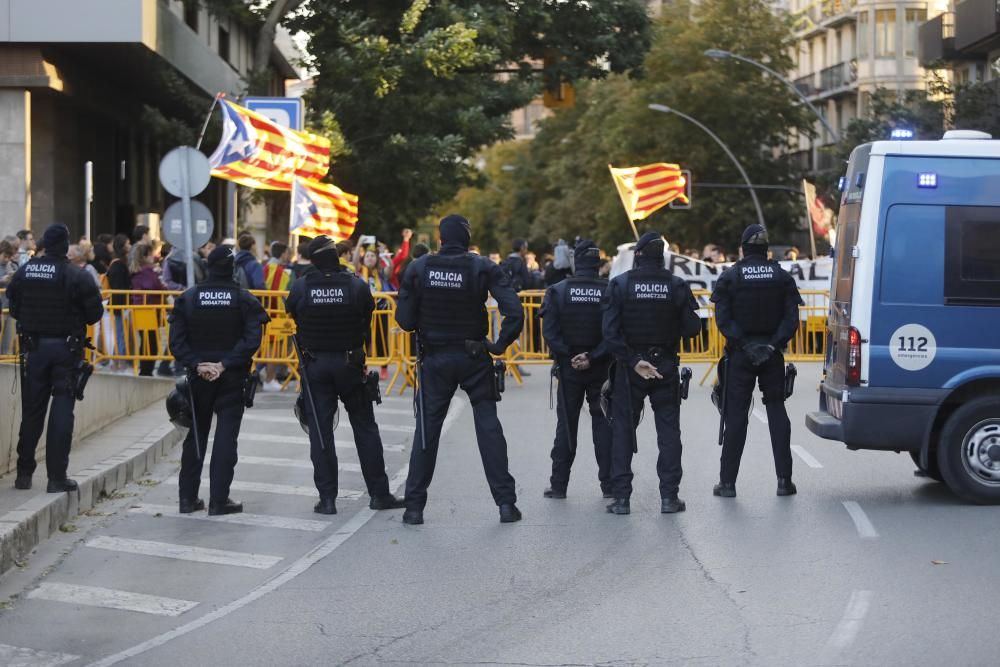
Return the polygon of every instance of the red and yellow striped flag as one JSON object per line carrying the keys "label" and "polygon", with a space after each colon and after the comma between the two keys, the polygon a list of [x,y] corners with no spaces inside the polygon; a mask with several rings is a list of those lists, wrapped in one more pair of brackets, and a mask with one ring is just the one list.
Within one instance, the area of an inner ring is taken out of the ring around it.
{"label": "red and yellow striped flag", "polygon": [[666,163],[656,163],[640,167],[616,168],[608,166],[624,207],[631,221],[644,219],[657,210],[675,199],[688,203],[685,193],[686,182],[679,165]]}
{"label": "red and yellow striped flag", "polygon": [[297,235],[312,237],[324,234],[338,241],[348,239],[355,229],[358,218],[358,196],[343,191],[332,184],[296,179],[292,197],[293,206],[292,210],[291,231]]}
{"label": "red and yellow striped flag", "polygon": [[224,119],[222,140],[209,159],[213,176],[255,189],[291,190],[293,179],[297,178],[318,181],[326,174],[329,168],[330,144],[328,139],[311,133],[293,130],[282,126],[262,115],[222,99],[220,106]]}

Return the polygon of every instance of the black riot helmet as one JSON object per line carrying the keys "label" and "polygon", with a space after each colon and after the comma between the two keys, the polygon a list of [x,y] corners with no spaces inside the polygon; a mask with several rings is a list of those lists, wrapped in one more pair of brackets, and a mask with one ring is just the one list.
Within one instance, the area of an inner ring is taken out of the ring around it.
{"label": "black riot helmet", "polygon": [[[300,392],[293,406],[293,412],[303,431],[308,436],[311,428],[306,414],[304,394]],[[335,406],[333,429],[335,430],[339,424],[339,406]]]}
{"label": "black riot helmet", "polygon": [[174,390],[171,390],[166,399],[166,407],[170,422],[177,426],[185,428],[191,428],[193,423],[192,408],[189,398],[190,396],[190,390],[187,377],[182,377],[177,380]]}
{"label": "black riot helmet", "polygon": [[768,233],[765,227],[759,224],[750,224],[744,231],[741,237],[741,247],[745,256],[754,255],[766,256],[769,243]]}

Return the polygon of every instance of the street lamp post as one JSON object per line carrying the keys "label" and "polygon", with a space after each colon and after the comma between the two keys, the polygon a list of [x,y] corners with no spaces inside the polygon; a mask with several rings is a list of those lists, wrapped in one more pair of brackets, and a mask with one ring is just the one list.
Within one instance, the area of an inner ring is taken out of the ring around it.
{"label": "street lamp post", "polygon": [[732,59],[749,64],[762,70],[779,80],[787,86],[816,116],[835,142],[840,142],[839,134],[832,127],[824,117],[797,87],[789,80],[771,68],[755,60],[721,49],[709,49],[704,52],[705,56],[717,59]]}
{"label": "street lamp post", "polygon": [[737,169],[747,185],[755,207],[759,224],[765,226],[763,213],[753,185],[741,164],[725,143],[719,137],[703,124],[690,116],[664,105],[658,104],[649,104],[648,108],[655,111],[674,114],[694,124],[710,136],[724,151]]}

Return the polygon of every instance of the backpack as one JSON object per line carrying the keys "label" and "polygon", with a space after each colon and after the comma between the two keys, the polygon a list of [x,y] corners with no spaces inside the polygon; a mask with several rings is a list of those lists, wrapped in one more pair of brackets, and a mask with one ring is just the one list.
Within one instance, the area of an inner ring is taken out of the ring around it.
{"label": "backpack", "polygon": [[507,277],[511,285],[516,292],[522,291],[525,287],[523,279],[523,260],[518,255],[510,255],[501,262],[500,267],[503,272]]}

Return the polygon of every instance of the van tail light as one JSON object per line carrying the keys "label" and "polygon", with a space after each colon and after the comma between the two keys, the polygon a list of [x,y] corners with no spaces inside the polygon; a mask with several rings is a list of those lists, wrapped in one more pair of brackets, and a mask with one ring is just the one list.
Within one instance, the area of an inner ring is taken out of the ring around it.
{"label": "van tail light", "polygon": [[849,330],[849,337],[848,357],[846,381],[848,385],[855,386],[859,386],[861,382],[861,336],[859,332],[856,328],[852,327]]}

